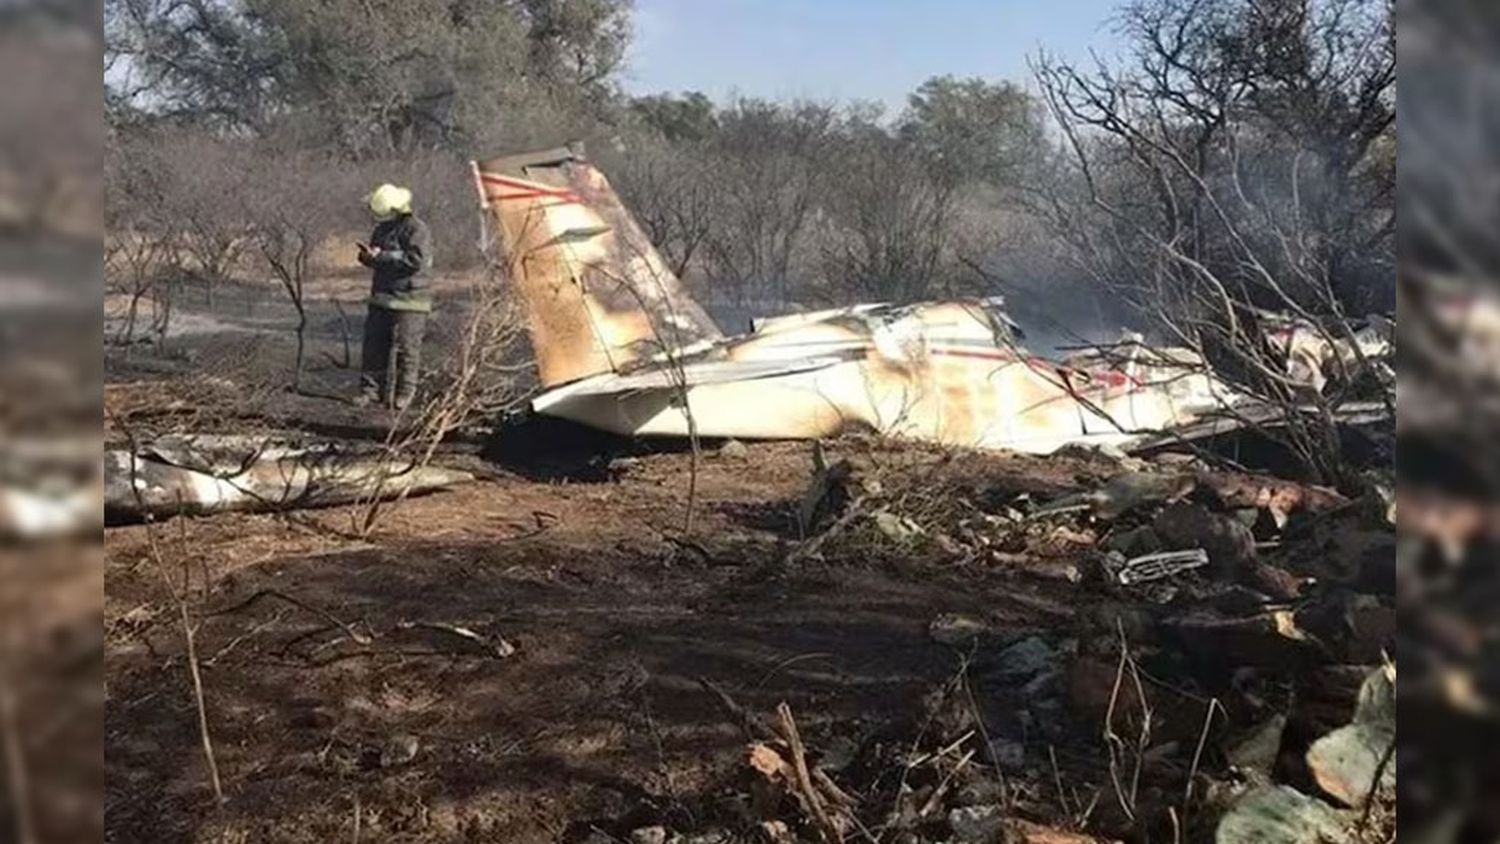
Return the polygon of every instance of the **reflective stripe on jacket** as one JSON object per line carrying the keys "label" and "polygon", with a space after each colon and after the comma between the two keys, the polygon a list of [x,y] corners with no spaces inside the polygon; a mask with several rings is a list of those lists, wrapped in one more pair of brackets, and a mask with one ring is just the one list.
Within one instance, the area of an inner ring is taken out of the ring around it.
{"label": "reflective stripe on jacket", "polygon": [[428,285],[428,277],[432,262],[431,237],[427,225],[413,214],[404,214],[378,224],[370,236],[370,244],[379,250],[374,256],[360,256],[361,263],[373,270],[369,304],[394,310],[431,311],[432,300]]}

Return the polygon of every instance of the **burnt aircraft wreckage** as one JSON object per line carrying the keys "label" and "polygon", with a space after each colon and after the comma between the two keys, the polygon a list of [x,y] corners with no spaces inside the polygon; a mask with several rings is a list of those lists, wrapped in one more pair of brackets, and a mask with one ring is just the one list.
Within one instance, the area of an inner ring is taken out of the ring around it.
{"label": "burnt aircraft wreckage", "polygon": [[163,437],[134,449],[109,450],[104,453],[104,511],[106,523],[182,514],[193,515],[230,510],[275,510],[336,505],[426,492],[473,479],[467,472],[391,459],[372,449],[332,443],[300,444],[248,437],[205,434]]}
{"label": "burnt aircraft wreckage", "polygon": [[622,204],[604,177],[577,145],[473,163],[480,200],[498,230],[505,272],[515,285],[527,313],[543,391],[532,403],[532,410],[620,435],[762,439],[820,438],[855,429],[955,446],[1048,453],[1071,443],[1131,448],[1159,441],[1164,432],[1202,425],[1227,408],[1250,405],[1188,350],[1151,348],[1133,338],[1104,352],[1057,362],[1025,352],[1000,300],[965,300],[904,305],[869,304],[755,320],[748,335],[727,336],[689,295]]}

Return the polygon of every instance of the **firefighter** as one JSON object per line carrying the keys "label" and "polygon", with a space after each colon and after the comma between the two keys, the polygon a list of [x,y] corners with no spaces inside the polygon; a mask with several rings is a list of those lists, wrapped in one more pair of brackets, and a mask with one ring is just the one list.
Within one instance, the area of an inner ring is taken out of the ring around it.
{"label": "firefighter", "polygon": [[412,212],[412,191],[390,184],[382,184],[367,197],[369,210],[377,222],[368,243],[358,243],[358,261],[372,270],[372,282],[363,334],[361,391],[355,403],[364,406],[377,403],[396,409],[405,409],[415,397],[418,386],[422,340],[433,301],[428,286],[432,261],[431,238],[427,225]]}

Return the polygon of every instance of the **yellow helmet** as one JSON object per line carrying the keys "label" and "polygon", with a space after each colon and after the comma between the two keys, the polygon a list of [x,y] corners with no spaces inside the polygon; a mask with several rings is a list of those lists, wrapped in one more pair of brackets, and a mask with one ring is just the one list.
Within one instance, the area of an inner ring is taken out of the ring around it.
{"label": "yellow helmet", "polygon": [[411,206],[412,194],[410,190],[387,183],[381,185],[368,195],[367,200],[370,211],[377,220],[387,220],[398,214],[411,214]]}

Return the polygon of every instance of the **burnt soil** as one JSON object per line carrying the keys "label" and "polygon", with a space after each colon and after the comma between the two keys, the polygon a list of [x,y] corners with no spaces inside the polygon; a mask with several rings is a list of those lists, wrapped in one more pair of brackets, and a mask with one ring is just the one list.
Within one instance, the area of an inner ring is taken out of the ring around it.
{"label": "burnt soil", "polygon": [[[920,717],[925,696],[958,672],[963,654],[931,639],[928,625],[941,613],[964,613],[1018,634],[1068,625],[1084,599],[1077,584],[1024,570],[780,562],[797,542],[796,508],[811,471],[806,443],[752,444],[744,456],[705,455],[700,464],[694,529],[684,534],[690,454],[633,457],[608,480],[581,483],[497,477],[406,502],[386,515],[368,540],[339,537],[353,513],[338,508],[288,516],[232,514],[165,524],[157,531],[162,554],[191,573],[210,724],[228,803],[217,809],[209,790],[177,618],[140,525],[107,533],[108,825],[114,841],[197,841],[227,832],[267,841],[345,841],[356,823],[383,840],[555,841],[599,830],[622,837],[633,827],[660,822],[682,832],[726,824],[723,790],[743,765],[746,738],[705,679],[749,710],[770,713],[782,700],[792,705],[809,745],[855,740]],[[997,482],[1060,491],[1091,475],[1089,465],[984,456],[986,474]],[[414,624],[455,625],[516,648],[504,659],[455,634]],[[416,737],[416,757],[402,764],[381,764],[384,748]],[[864,441],[853,446],[867,453],[889,447]]]}

